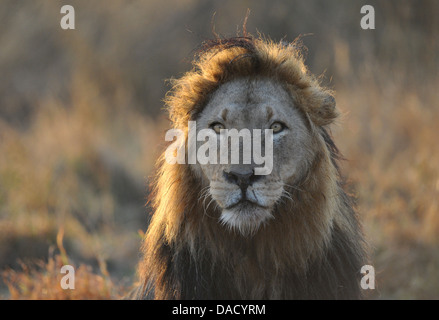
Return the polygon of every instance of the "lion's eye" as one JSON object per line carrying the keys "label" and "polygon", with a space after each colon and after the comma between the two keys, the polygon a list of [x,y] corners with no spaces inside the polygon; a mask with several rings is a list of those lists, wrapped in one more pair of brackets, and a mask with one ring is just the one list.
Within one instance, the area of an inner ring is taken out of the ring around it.
{"label": "lion's eye", "polygon": [[220,134],[221,131],[219,130],[225,129],[225,126],[222,124],[218,122],[211,124],[210,127],[211,128],[218,134]]}
{"label": "lion's eye", "polygon": [[282,131],[285,127],[285,125],[279,122],[275,122],[270,126],[270,129],[274,130],[273,131],[273,133],[278,133]]}

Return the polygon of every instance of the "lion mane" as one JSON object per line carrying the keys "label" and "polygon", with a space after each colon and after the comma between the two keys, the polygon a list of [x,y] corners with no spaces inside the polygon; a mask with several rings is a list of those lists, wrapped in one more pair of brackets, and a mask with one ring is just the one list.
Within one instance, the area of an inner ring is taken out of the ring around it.
{"label": "lion mane", "polygon": [[136,298],[142,299],[361,299],[360,270],[366,259],[366,251],[358,218],[353,208],[353,200],[343,189],[344,183],[337,164],[340,159],[340,154],[326,128],[338,116],[332,92],[321,86],[318,80],[309,72],[304,63],[300,41],[289,44],[273,42],[259,37],[244,36],[226,39],[216,39],[205,42],[197,52],[193,69],[172,82],[173,86],[165,101],[173,126],[187,133],[188,121],[195,120],[215,90],[228,81],[245,77],[260,77],[272,79],[282,84],[294,100],[323,146],[311,163],[310,169],[301,180],[300,187],[289,190],[294,201],[279,203],[274,213],[275,218],[249,238],[223,227],[218,221],[219,212],[215,206],[205,206],[200,199],[202,189],[200,178],[195,176],[188,165],[173,165],[166,162],[163,154],[159,160],[150,198],[153,212],[143,245],[143,256],[138,269],[140,283]]}

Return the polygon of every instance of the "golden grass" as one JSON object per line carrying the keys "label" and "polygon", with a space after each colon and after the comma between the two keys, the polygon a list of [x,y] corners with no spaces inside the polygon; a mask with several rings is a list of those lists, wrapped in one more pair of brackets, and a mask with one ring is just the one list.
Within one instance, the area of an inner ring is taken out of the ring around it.
{"label": "golden grass", "polygon": [[[26,268],[20,273],[8,272],[12,277],[9,286],[11,297],[18,298],[17,293],[28,299],[47,298],[53,300],[58,293],[61,298],[78,298],[81,292],[60,294],[59,288],[45,288],[41,294],[36,293],[45,286],[58,284],[59,261],[57,257],[48,257],[49,248],[55,244],[58,230],[64,229],[67,254],[72,256],[74,261],[85,261],[95,267],[108,258],[113,269],[118,271],[120,281],[125,277],[132,278],[140,244],[138,229],[147,228],[147,213],[144,206],[146,195],[146,178],[155,160],[160,122],[156,123],[132,110],[128,112],[106,103],[96,87],[85,78],[81,78],[71,87],[74,99],[70,106],[50,98],[41,102],[42,106],[36,113],[29,128],[22,130],[0,120],[0,218],[0,268],[11,266],[18,269],[17,260],[39,260],[37,269]],[[84,276],[83,298],[110,298],[110,293],[105,291],[103,278],[93,274],[87,266],[79,263],[78,278]],[[18,283],[25,291],[15,289],[11,283]]]}
{"label": "golden grass", "polygon": [[[99,274],[94,273],[90,266],[82,264],[78,267],[70,262],[63,244],[64,230],[62,227],[57,234],[57,244],[60,254],[54,255],[51,247],[48,261],[39,260],[30,264],[20,263],[21,270],[8,269],[2,272],[2,277],[9,291],[9,298],[13,300],[81,300],[85,299],[92,300],[118,299],[123,297],[128,288],[114,284],[108,272],[105,261],[99,260]],[[73,288],[68,289],[62,288],[62,277],[67,276],[67,272],[61,273],[61,268],[65,265],[73,266],[73,275],[68,272],[70,278],[69,283],[73,281]]]}
{"label": "golden grass", "polygon": [[10,299],[15,300],[96,300],[118,299],[121,298],[125,290],[114,284],[106,270],[101,270],[102,274],[94,274],[91,267],[83,264],[77,268],[73,265],[75,269],[75,289],[63,289],[61,286],[61,278],[65,275],[60,273],[60,269],[65,264],[60,254],[50,258],[47,263],[41,261],[33,266],[26,264],[21,264],[21,271],[9,270],[3,272],[3,278],[9,290]]}
{"label": "golden grass", "polygon": [[439,124],[439,98],[436,93],[438,80],[434,80],[420,88],[398,83],[401,78],[391,79],[388,83],[379,85],[368,79],[363,79],[360,86],[350,86],[338,92],[337,99],[340,106],[345,112],[342,127],[335,130],[338,143],[348,161],[343,162],[344,172],[349,178],[358,199],[358,209],[362,218],[366,235],[372,247],[372,262],[376,268],[378,288],[373,295],[378,298],[395,298],[410,299],[439,297],[439,252],[437,248],[439,244],[439,157],[437,122]]}

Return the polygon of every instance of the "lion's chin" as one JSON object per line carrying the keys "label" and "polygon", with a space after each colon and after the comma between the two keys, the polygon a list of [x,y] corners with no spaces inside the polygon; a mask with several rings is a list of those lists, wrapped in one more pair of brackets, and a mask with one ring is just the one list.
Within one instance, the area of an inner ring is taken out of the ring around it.
{"label": "lion's chin", "polygon": [[233,230],[240,232],[243,236],[250,236],[255,234],[264,223],[273,218],[273,216],[270,209],[256,205],[251,203],[245,202],[246,203],[241,203],[230,208],[223,209],[220,218],[221,223],[226,226]]}

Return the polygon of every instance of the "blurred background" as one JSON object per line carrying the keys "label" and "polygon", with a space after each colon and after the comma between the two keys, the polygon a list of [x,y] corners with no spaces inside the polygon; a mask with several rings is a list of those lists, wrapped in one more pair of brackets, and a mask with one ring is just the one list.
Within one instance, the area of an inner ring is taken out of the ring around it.
{"label": "blurred background", "polygon": [[[202,41],[212,37],[212,29],[224,36],[234,36],[240,30],[248,7],[251,11],[246,30],[256,36],[259,32],[275,40],[291,41],[301,34],[308,49],[307,64],[315,74],[322,75],[323,83],[336,90],[337,103],[343,115],[331,131],[346,160],[342,164],[344,174],[348,177],[350,191],[358,197],[357,204],[367,238],[372,248],[371,261],[375,268],[377,285],[369,297],[379,299],[439,299],[439,293],[439,19],[439,2],[434,0],[389,0],[385,1],[319,0],[263,0],[259,1],[227,0],[170,0],[166,1],[114,0],[100,1],[2,0],[0,4],[0,273],[0,297],[8,299],[42,299],[117,298],[129,290],[135,275],[142,235],[147,228],[149,209],[145,206],[149,179],[169,125],[162,100],[169,87],[165,80],[179,75],[191,68],[192,54]],[[76,290],[59,290],[59,266],[66,262],[78,266]],[[76,30],[62,30],[60,9],[65,3],[75,7]],[[365,3],[375,8],[375,30],[364,30],[360,28],[361,8]]]}

